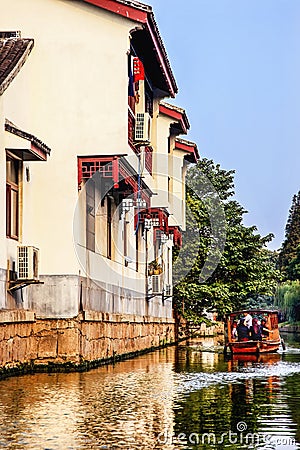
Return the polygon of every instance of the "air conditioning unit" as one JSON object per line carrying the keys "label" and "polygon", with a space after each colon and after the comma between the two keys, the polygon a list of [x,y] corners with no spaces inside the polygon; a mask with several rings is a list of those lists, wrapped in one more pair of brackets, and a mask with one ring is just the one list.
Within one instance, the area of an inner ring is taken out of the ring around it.
{"label": "air conditioning unit", "polygon": [[18,246],[18,280],[38,280],[38,258],[39,250],[33,246]]}
{"label": "air conditioning unit", "polygon": [[168,284],[165,286],[165,295],[168,296],[172,296],[172,285]]}
{"label": "air conditioning unit", "polygon": [[162,292],[162,279],[161,275],[152,275],[152,293],[155,294],[161,294]]}
{"label": "air conditioning unit", "polygon": [[151,116],[147,113],[138,113],[136,114],[135,127],[135,141],[138,142],[150,143],[151,141]]}

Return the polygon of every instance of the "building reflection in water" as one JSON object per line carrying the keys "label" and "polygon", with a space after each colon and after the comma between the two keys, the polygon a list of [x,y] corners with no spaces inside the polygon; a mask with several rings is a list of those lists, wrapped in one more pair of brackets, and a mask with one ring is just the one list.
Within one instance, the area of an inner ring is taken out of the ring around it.
{"label": "building reflection in water", "polygon": [[141,448],[152,448],[160,433],[173,433],[174,415],[173,401],[174,395],[174,369],[175,347],[119,363],[114,366],[105,366],[90,372],[65,374],[41,374],[9,379],[1,381],[0,410],[0,448],[9,441],[23,448],[57,448],[61,449],[74,448],[99,448],[103,446],[126,449]]}
{"label": "building reflection in water", "polygon": [[297,435],[297,425],[300,421],[298,409],[300,396],[300,373],[296,373],[291,377],[283,377],[282,373],[300,367],[300,358],[290,364],[282,360],[279,354],[261,357],[224,359],[223,354],[214,353],[207,348],[204,353],[195,345],[180,345],[152,353],[130,360],[82,373],[40,374],[8,379],[0,381],[0,448],[25,449],[35,450],[42,449],[98,449],[149,450],[153,449],[174,450],[187,448],[186,445],[179,445],[171,439],[158,441],[158,436],[167,436],[196,433],[201,434],[211,432],[217,434],[231,430],[235,432],[240,421],[246,422],[248,432],[260,430],[273,434],[293,437]]}

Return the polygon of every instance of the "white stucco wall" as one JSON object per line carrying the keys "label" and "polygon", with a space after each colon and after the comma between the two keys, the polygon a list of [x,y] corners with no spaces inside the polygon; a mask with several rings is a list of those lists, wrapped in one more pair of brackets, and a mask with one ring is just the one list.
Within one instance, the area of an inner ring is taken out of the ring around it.
{"label": "white stucco wall", "polygon": [[155,189],[158,195],[154,196],[152,199],[152,206],[160,206],[167,207],[169,203],[168,200],[168,177],[169,173],[168,160],[168,140],[170,129],[170,125],[172,121],[166,116],[160,115],[158,118],[156,128],[156,139],[157,145],[156,150],[153,155],[153,167],[154,175],[153,173],[154,183]]}
{"label": "white stucco wall", "polygon": [[[80,223],[79,242],[82,246],[79,252],[74,247],[73,221],[78,199],[77,172],[77,156],[128,154],[129,163],[138,170],[137,159],[128,145],[127,127],[128,107],[127,89],[128,85],[127,58],[130,31],[136,25],[129,20],[79,1],[57,0],[0,0],[2,28],[6,30],[21,30],[22,36],[35,39],[35,45],[26,63],[0,100],[0,125],[4,130],[4,118],[9,119],[22,129],[36,136],[52,149],[51,154],[46,162],[29,162],[24,164],[23,173],[29,167],[30,181],[23,176],[23,216],[20,242],[26,245],[34,245],[40,249],[39,271],[46,285],[30,287],[24,296],[24,305],[35,309],[40,316],[57,317],[73,317],[79,310],[79,282],[76,276],[89,276],[108,290],[104,301],[101,292],[95,288],[92,301],[99,308],[103,299],[107,308],[114,308],[115,312],[123,312],[171,316],[171,300],[161,304],[161,299],[156,298],[149,304],[132,302],[135,292],[143,294],[145,287],[143,255],[138,273],[132,265],[125,267],[123,255],[116,252],[114,261],[105,260],[103,265],[103,247],[100,241],[99,254],[84,250],[84,221]],[[145,181],[157,194],[152,199],[152,206],[165,207],[169,206],[168,185],[169,168],[168,141],[171,119],[165,116],[157,117],[158,105],[156,100],[154,107],[154,115],[152,133],[154,149],[153,163],[154,177],[146,176]],[[15,259],[17,242],[6,239],[5,224],[3,220],[0,224],[0,269],[6,270],[7,259]],[[5,148],[14,140],[17,147],[20,140],[7,133],[0,133],[0,180],[5,180]],[[126,303],[116,305],[116,299],[109,294],[110,284],[116,289],[126,289]],[[133,217],[128,217],[131,240],[128,255],[134,257],[135,245]],[[122,230],[115,221],[114,232],[117,248],[123,249]],[[0,182],[0,209],[5,212],[5,183]],[[97,218],[99,238],[101,242],[101,220],[105,220],[105,216]],[[149,261],[154,257],[153,247],[149,245]],[[4,284],[0,276],[0,309],[2,304],[1,288]],[[140,240],[141,252],[145,243],[141,235]],[[66,292],[62,297],[63,286]]]}
{"label": "white stucco wall", "polygon": [[170,218],[170,225],[179,225],[184,231],[185,227],[185,177],[186,169],[185,171],[184,153],[173,149],[169,155],[169,171],[172,182],[171,181],[170,204],[170,208],[172,212],[172,216]]}
{"label": "white stucco wall", "polygon": [[5,29],[22,31],[22,37],[34,37],[35,45],[26,63],[5,94],[4,103],[4,115],[22,129],[35,135],[51,147],[52,152],[46,163],[35,162],[29,163],[31,180],[24,183],[24,215],[22,239],[24,244],[33,244],[41,249],[40,272],[47,274],[78,273],[78,263],[73,249],[72,234],[72,221],[77,199],[77,155],[117,154],[127,152],[127,66],[128,34],[133,25],[130,21],[84,3],[52,0],[1,0],[1,21]]}

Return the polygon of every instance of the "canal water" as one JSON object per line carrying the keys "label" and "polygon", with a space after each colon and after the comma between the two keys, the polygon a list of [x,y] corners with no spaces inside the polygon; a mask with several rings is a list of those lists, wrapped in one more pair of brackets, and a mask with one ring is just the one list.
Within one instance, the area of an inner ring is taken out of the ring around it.
{"label": "canal water", "polygon": [[187,449],[262,449],[294,450],[300,448],[300,342],[287,335],[285,339],[287,347],[286,351],[267,356],[233,359],[226,360],[217,341],[207,339],[201,342],[196,341],[150,353],[134,359],[82,373],[35,374],[0,380],[0,448],[17,450],[118,449],[162,449],[166,450]]}

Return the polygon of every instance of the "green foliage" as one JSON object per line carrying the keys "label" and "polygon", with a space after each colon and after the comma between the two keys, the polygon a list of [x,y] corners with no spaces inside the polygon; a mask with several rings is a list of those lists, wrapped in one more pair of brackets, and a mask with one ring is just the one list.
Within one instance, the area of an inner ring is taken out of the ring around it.
{"label": "green foliage", "polygon": [[285,239],[280,250],[279,259],[279,266],[285,280],[293,280],[300,279],[300,254],[298,248],[300,244],[300,190],[298,194],[293,196],[292,203],[290,210],[285,230]]}
{"label": "green foliage", "polygon": [[[255,226],[247,227],[243,224],[243,216],[246,212],[242,206],[235,200],[230,199],[234,194],[234,171],[224,171],[210,160],[202,159],[199,163],[188,171],[186,200],[187,206],[187,231],[184,236],[184,246],[177,260],[174,265],[176,278],[181,280],[176,286],[174,292],[174,299],[176,308],[182,312],[184,303],[185,315],[201,316],[204,310],[217,310],[220,316],[240,307],[249,299],[257,299],[263,295],[270,296],[274,295],[280,273],[276,270],[277,254],[266,249],[266,244],[273,238],[271,234],[263,237],[258,234]],[[223,228],[226,232],[226,242],[223,249],[220,243],[223,237],[213,230],[212,221],[218,224],[219,229]],[[211,251],[211,258],[207,267],[209,273],[211,267],[210,277],[203,282],[198,281]],[[214,268],[215,261],[219,264]]]}
{"label": "green foliage", "polygon": [[292,202],[285,230],[285,239],[280,250],[279,257],[279,265],[284,283],[278,288],[276,296],[276,303],[283,312],[287,321],[294,322],[300,319],[300,190],[298,194],[293,196]]}
{"label": "green foliage", "polygon": [[263,295],[259,295],[254,298],[250,297],[245,302],[241,304],[241,309],[275,309],[274,306],[274,298],[273,296]]}
{"label": "green foliage", "polygon": [[281,309],[285,317],[288,322],[295,322],[300,320],[300,280],[290,281],[284,283],[278,287],[275,300],[275,304]]}
{"label": "green foliage", "polygon": [[287,266],[286,269],[287,278],[290,280],[300,280],[300,245],[298,245],[296,249],[296,256],[293,258],[291,260]]}

